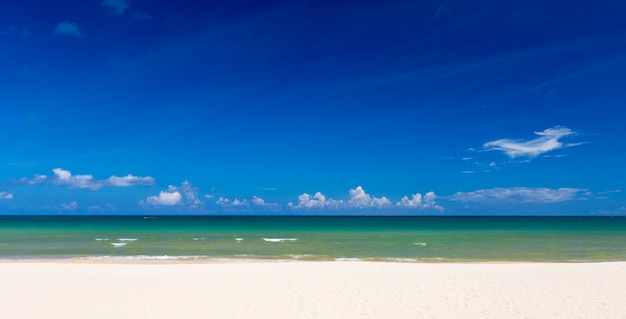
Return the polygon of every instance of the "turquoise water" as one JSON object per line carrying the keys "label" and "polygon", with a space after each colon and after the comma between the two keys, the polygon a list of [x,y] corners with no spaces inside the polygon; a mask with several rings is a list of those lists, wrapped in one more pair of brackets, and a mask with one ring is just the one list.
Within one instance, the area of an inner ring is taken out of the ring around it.
{"label": "turquoise water", "polygon": [[297,260],[382,260],[428,262],[465,261],[626,261],[626,218],[620,217],[374,217],[136,217],[104,216],[72,217],[0,216],[0,258],[114,258],[161,259],[262,259]]}

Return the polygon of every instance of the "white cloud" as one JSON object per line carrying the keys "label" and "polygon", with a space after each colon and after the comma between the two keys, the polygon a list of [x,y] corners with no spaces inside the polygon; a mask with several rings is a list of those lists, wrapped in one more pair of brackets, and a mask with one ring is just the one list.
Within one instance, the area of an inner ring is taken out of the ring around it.
{"label": "white cloud", "polygon": [[55,34],[58,35],[64,35],[71,36],[82,37],[84,36],[77,24],[74,23],[69,21],[63,21],[56,26],[55,30]]}
{"label": "white cloud", "polygon": [[96,180],[91,174],[79,175],[73,175],[69,170],[65,170],[61,168],[56,168],[52,170],[55,176],[49,177],[46,175],[41,175],[35,174],[32,179],[22,178],[19,182],[31,185],[39,184],[48,182],[57,185],[63,185],[72,188],[95,190],[105,187],[125,187],[139,185],[151,185],[155,184],[154,178],[149,176],[145,177],[128,175],[122,177],[114,176],[114,175],[105,180]]}
{"label": "white cloud", "polygon": [[92,175],[72,175],[70,171],[59,168],[54,168],[53,172],[55,176],[53,180],[53,184],[63,185],[67,185],[74,188],[85,189],[96,189],[101,188],[101,185],[94,179]]}
{"label": "white cloud", "polygon": [[561,138],[570,135],[575,134],[575,132],[565,127],[557,126],[553,128],[548,128],[541,132],[536,132],[534,133],[540,137],[531,140],[525,141],[506,139],[502,139],[488,142],[483,145],[484,149],[489,151],[494,150],[501,151],[512,158],[524,156],[530,157],[534,157],[553,150],[571,146],[576,146],[583,143],[578,143],[565,145],[558,140]]}
{"label": "white cloud", "polygon": [[253,204],[263,206],[261,205],[266,205],[265,201],[263,201],[265,200],[256,196],[253,196],[252,200],[251,200]]}
{"label": "white cloud", "polygon": [[108,179],[104,181],[104,184],[108,186],[123,187],[138,185],[151,185],[155,183],[154,178],[150,177],[144,177],[134,176],[130,174],[122,177],[114,176],[109,177]]}
{"label": "white cloud", "polygon": [[182,199],[181,193],[177,189],[175,186],[170,185],[167,191],[161,191],[158,195],[154,196],[150,196],[146,198],[146,203],[153,205],[160,206],[171,206],[176,205],[180,203]]}
{"label": "white cloud", "polygon": [[440,211],[444,210],[442,206],[436,205],[435,200],[437,197],[435,193],[431,191],[432,192],[427,192],[423,197],[420,193],[412,194],[410,199],[408,196],[404,196],[396,205],[400,207],[410,208],[427,209],[435,209]]}
{"label": "white cloud", "polygon": [[575,199],[582,193],[588,192],[584,189],[572,188],[561,188],[557,189],[543,188],[514,187],[512,188],[496,188],[473,191],[474,192],[458,192],[451,197],[452,200],[467,202],[468,201],[507,201],[526,202],[547,203],[567,201]]}
{"label": "white cloud", "polygon": [[[293,209],[381,209],[394,207],[390,200],[386,197],[376,197],[369,194],[359,185],[354,189],[349,189],[349,196],[347,201],[331,199],[328,198],[320,192],[315,193],[312,197],[310,194],[304,193],[299,196],[297,204],[289,203],[287,206]],[[436,205],[435,200],[436,196],[434,192],[430,192],[423,196],[420,194],[413,194],[410,200],[406,195],[394,206],[401,208],[409,208],[430,209],[443,210],[443,207]]]}
{"label": "white cloud", "polygon": [[240,201],[240,200],[236,198],[232,201],[227,198],[221,197],[220,196],[216,202],[216,204],[225,208],[228,207],[249,207],[250,205],[248,201],[244,199],[245,200]]}
{"label": "white cloud", "polygon": [[347,203],[349,207],[354,208],[382,208],[391,205],[391,201],[384,196],[380,198],[374,197],[366,193],[361,186],[358,186],[354,189],[350,189],[349,193],[350,197]]}
{"label": "white cloud", "polygon": [[198,198],[198,188],[194,186],[186,180],[178,186],[169,185],[167,191],[162,191],[157,195],[147,197],[145,201],[141,200],[138,204],[143,205],[147,204],[155,206],[172,206],[179,205],[191,209],[197,209],[204,206],[204,202]]}
{"label": "white cloud", "polygon": [[8,200],[13,199],[13,194],[5,191],[0,191],[0,200]]}
{"label": "white cloud", "polygon": [[279,210],[283,207],[280,204],[271,202],[267,202],[262,198],[255,196],[253,196],[251,200],[252,204],[257,207],[262,208],[266,210]]}
{"label": "white cloud", "polygon": [[333,208],[339,208],[345,205],[344,201],[340,200],[328,199],[321,192],[317,192],[312,196],[307,193],[304,193],[298,196],[298,203],[296,204],[289,203],[288,207],[299,209],[310,209]]}
{"label": "white cloud", "polygon": [[111,10],[115,13],[120,15],[124,13],[127,9],[129,7],[130,1],[131,0],[103,0],[101,3],[102,6]]}

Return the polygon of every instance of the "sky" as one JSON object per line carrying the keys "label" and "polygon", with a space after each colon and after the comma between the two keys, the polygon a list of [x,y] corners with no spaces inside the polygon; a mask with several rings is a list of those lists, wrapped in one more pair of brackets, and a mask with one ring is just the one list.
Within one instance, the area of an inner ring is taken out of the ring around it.
{"label": "sky", "polygon": [[0,0],[0,214],[157,214],[408,215],[626,215],[626,124],[626,2],[622,1],[286,1],[102,0],[70,1]]}

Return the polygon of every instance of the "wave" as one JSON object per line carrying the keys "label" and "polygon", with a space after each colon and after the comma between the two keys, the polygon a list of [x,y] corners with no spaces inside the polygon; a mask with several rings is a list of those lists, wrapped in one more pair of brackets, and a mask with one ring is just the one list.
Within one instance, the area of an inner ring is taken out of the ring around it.
{"label": "wave", "polygon": [[299,239],[297,238],[263,238],[264,241],[269,242],[274,242],[272,243],[279,242],[292,241],[296,241]]}
{"label": "wave", "polygon": [[97,238],[94,240],[99,241],[109,241],[109,239],[107,238]]}
{"label": "wave", "polygon": [[205,240],[207,238],[192,238],[192,240],[197,241],[201,240]]}
{"label": "wave", "polygon": [[196,261],[219,262],[246,261],[246,260],[253,261],[268,260],[263,258],[257,258],[245,254],[235,255],[232,257],[214,257],[203,255],[198,256],[194,255],[143,255],[121,256],[114,256],[110,255],[102,256],[91,256],[78,259],[91,260],[135,260],[139,261],[146,260],[156,260],[154,261],[162,260],[169,261],[167,260],[184,261]]}
{"label": "wave", "polygon": [[138,255],[136,256],[92,256],[83,258],[89,260],[185,260],[198,259],[194,256],[177,256],[161,255],[157,256],[143,255]]}
{"label": "wave", "polygon": [[426,243],[424,242],[417,242],[413,244],[415,245],[422,246],[426,246]]}
{"label": "wave", "polygon": [[388,258],[387,261],[396,262],[416,262],[419,260],[412,258]]}
{"label": "wave", "polygon": [[129,242],[136,241],[139,239],[135,238],[120,238],[116,240],[118,240],[124,242]]}
{"label": "wave", "polygon": [[297,260],[308,259],[313,255],[307,254],[291,254],[287,256],[290,256],[291,258],[292,259]]}
{"label": "wave", "polygon": [[362,261],[364,260],[360,258],[350,257],[351,258],[345,257],[341,257],[339,258],[334,258],[335,261]]}
{"label": "wave", "polygon": [[112,243],[110,244],[114,247],[123,247],[127,245],[127,243],[123,242],[121,243]]}
{"label": "wave", "polygon": [[245,254],[238,254],[227,257],[217,257],[205,255],[143,255],[117,256],[111,255],[82,257],[77,259],[96,260],[135,260],[140,261],[144,260],[148,261],[152,260],[157,261],[163,260],[164,261],[189,261],[222,262],[251,261],[276,262],[293,262],[316,261],[355,262],[384,262],[407,263],[422,263],[445,262],[444,258],[437,257],[433,258],[421,258],[417,259],[413,258],[365,257],[367,258],[347,257],[343,257],[331,258],[305,254],[299,255],[287,255],[280,258],[275,258]]}

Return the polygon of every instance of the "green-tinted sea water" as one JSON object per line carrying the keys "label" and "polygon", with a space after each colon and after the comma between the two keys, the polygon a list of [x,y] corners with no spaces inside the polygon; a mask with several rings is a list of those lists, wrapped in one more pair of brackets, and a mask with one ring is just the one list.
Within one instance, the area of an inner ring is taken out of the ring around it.
{"label": "green-tinted sea water", "polygon": [[415,262],[486,261],[626,261],[626,218],[620,217],[363,217],[138,217],[103,216],[61,217],[53,216],[0,216],[0,259],[56,258],[187,259],[193,260],[232,259],[326,260],[385,260]]}

